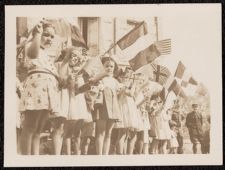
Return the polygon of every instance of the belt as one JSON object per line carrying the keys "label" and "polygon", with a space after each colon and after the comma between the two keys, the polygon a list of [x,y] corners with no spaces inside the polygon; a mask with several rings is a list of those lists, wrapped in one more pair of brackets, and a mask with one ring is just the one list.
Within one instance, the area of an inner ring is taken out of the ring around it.
{"label": "belt", "polygon": [[40,73],[48,74],[54,76],[55,78],[58,82],[59,84],[60,82],[60,81],[59,77],[52,73],[47,71],[32,71],[28,73],[27,76],[27,77],[33,74]]}

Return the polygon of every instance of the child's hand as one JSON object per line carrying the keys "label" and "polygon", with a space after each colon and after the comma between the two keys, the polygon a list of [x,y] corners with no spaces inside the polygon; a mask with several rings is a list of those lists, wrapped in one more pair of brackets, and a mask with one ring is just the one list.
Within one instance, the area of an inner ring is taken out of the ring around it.
{"label": "child's hand", "polygon": [[44,33],[43,32],[43,21],[39,22],[34,28],[33,31],[33,35],[40,34]]}

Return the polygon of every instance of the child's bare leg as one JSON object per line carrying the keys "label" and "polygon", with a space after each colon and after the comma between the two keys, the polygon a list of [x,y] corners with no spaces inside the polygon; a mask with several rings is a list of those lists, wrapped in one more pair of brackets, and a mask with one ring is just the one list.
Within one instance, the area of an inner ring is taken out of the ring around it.
{"label": "child's bare leg", "polygon": [[149,144],[148,143],[144,143],[143,146],[143,154],[149,154],[149,151],[148,153],[149,149]]}
{"label": "child's bare leg", "polygon": [[35,155],[39,155],[40,145],[40,133],[34,133],[32,139],[32,153],[30,154]]}
{"label": "child's bare leg", "polygon": [[53,137],[52,141],[53,139],[53,154],[58,155],[62,154],[61,153],[63,138],[64,129],[63,131],[64,124],[62,122],[59,127],[55,129],[54,128],[53,134],[52,138]]}
{"label": "child's bare leg", "polygon": [[140,131],[142,132],[138,132],[138,136],[137,139],[138,137],[137,142],[137,150],[138,154],[142,154],[144,142],[143,138],[144,134],[144,131]]}
{"label": "child's bare leg", "polygon": [[103,153],[103,145],[105,134],[106,124],[106,120],[97,120],[96,123],[96,142],[95,140],[96,148],[96,154],[98,155],[102,155]]}
{"label": "child's bare leg", "polygon": [[114,121],[112,120],[108,120],[106,123],[106,127],[104,140],[103,147],[103,153],[104,155],[108,155],[109,153],[110,146],[111,140],[111,133],[114,125]]}
{"label": "child's bare leg", "polygon": [[25,126],[22,130],[22,132],[20,140],[20,144],[21,154],[24,155],[30,155],[31,153],[31,146],[32,142],[33,132],[32,130],[26,127]]}
{"label": "child's bare leg", "polygon": [[20,154],[21,154],[20,143],[21,132],[19,128],[16,129],[17,135],[17,153]]}
{"label": "child's bare leg", "polygon": [[65,146],[66,150],[65,148],[66,155],[71,155],[71,138],[67,138],[63,140],[65,140],[64,144],[65,142]]}
{"label": "child's bare leg", "polygon": [[152,154],[157,154],[158,153],[158,149],[159,141],[157,139],[153,139],[152,142],[151,146],[152,144],[151,149]]}
{"label": "child's bare leg", "polygon": [[136,132],[134,132],[130,131],[130,140],[129,138],[128,142],[127,146],[128,144],[127,149],[127,154],[133,154],[135,143],[137,139],[137,137]]}
{"label": "child's bare leg", "polygon": [[87,155],[88,153],[88,149],[90,144],[90,140],[91,141],[89,137],[84,137],[82,138],[81,139],[81,154],[83,155]]}
{"label": "child's bare leg", "polygon": [[160,151],[162,154],[166,154],[167,152],[167,140],[161,140],[161,144]]}
{"label": "child's bare leg", "polygon": [[124,144],[124,148],[123,146],[124,150],[123,148],[123,154],[126,155],[127,154],[127,150],[128,140],[128,130],[126,128],[126,134]]}
{"label": "child's bare leg", "polygon": [[122,128],[118,130],[120,131],[119,132],[117,142],[117,148],[116,146],[117,150],[116,148],[117,152],[116,153],[121,155],[122,153],[123,155],[125,141],[126,135],[126,129]]}
{"label": "child's bare leg", "polygon": [[78,135],[78,137],[77,135],[74,139],[74,154],[76,155],[80,155],[80,151],[81,141],[80,134],[81,136],[81,130]]}
{"label": "child's bare leg", "polygon": [[49,112],[46,110],[41,110],[36,112],[38,113],[36,114],[40,114],[39,115],[37,122],[37,127],[34,134],[33,133],[32,142],[32,148],[31,152],[33,152],[30,154],[35,155],[39,155],[40,147],[40,134],[42,131],[45,125],[48,118],[48,116]]}

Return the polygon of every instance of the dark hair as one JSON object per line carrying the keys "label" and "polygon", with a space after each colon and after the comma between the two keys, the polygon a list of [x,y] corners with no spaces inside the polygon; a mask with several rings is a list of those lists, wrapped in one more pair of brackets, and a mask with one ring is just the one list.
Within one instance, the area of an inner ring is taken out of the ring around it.
{"label": "dark hair", "polygon": [[115,67],[114,68],[114,74],[116,74],[118,70],[118,66],[116,62],[110,57],[103,57],[101,60],[101,61],[103,65],[107,62],[113,62]]}
{"label": "dark hair", "polygon": [[155,100],[159,98],[159,94],[157,93],[155,94],[153,94],[150,99],[151,100]]}
{"label": "dark hair", "polygon": [[69,46],[71,47],[68,47],[62,50],[60,55],[56,61],[56,62],[60,62],[60,61],[64,60],[64,59],[66,56],[70,58],[71,55],[74,50],[77,50],[77,48],[73,46]]}

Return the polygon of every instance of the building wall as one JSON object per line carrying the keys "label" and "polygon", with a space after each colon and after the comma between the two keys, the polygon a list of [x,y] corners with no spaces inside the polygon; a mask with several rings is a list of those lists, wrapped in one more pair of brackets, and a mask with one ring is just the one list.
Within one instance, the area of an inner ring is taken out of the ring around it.
{"label": "building wall", "polygon": [[[89,47],[89,53],[91,56],[95,56],[101,54],[102,54],[106,51],[117,41],[134,28],[135,24],[132,24],[132,22],[128,22],[128,20],[131,21],[140,22],[144,20],[147,23],[148,27],[148,33],[151,34],[156,40],[156,30],[155,26],[154,17],[144,18],[129,18],[97,17],[81,18],[73,17],[69,17],[71,18],[66,18],[67,21],[79,27],[81,31],[82,34],[86,34],[83,31],[83,22],[82,20],[86,19],[88,20],[87,27],[87,44]],[[43,19],[41,18],[27,18],[26,22],[23,21],[25,20],[21,20],[17,21],[27,25],[28,32],[39,22]],[[118,50],[119,52],[118,45],[111,50],[111,54],[116,54]],[[158,24],[159,26],[159,33],[158,33],[160,36],[160,24]],[[21,28],[24,29],[24,27]]]}

